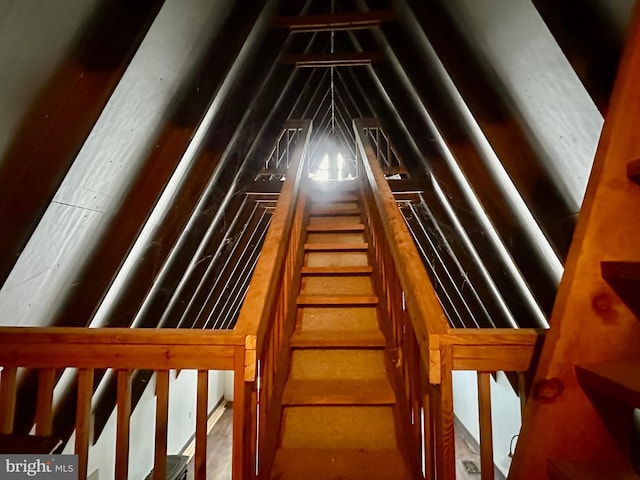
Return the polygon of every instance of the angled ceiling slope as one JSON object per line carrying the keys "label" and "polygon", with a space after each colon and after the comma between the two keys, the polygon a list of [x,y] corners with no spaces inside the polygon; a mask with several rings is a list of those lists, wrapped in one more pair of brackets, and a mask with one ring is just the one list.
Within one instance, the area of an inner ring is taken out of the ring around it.
{"label": "angled ceiling slope", "polygon": [[[561,190],[562,178],[549,172],[529,125],[511,102],[502,82],[481,52],[461,30],[462,22],[473,16],[469,2],[355,0],[313,1],[269,1],[240,6],[235,2],[221,2],[214,11],[202,2],[200,15],[216,19],[208,34],[193,34],[192,60],[171,91],[157,91],[170,100],[149,131],[127,177],[118,182],[117,199],[97,222],[85,226],[94,233],[58,253],[60,273],[37,284],[45,266],[36,264],[39,250],[60,248],[47,241],[47,228],[58,228],[60,239],[76,237],[79,229],[63,229],[61,217],[50,219],[61,192],[78,186],[64,184],[69,163],[79,166],[91,136],[105,139],[124,135],[97,120],[84,146],[57,153],[61,166],[46,185],[33,182],[37,204],[29,206],[20,223],[5,213],[2,222],[16,232],[3,252],[4,281],[0,302],[16,315],[2,322],[30,325],[212,326],[212,322],[184,318],[185,312],[198,310],[200,279],[223,271],[213,263],[222,257],[220,246],[253,242],[233,232],[234,218],[245,213],[247,193],[269,195],[275,188],[254,184],[288,119],[311,118],[314,123],[310,171],[317,171],[328,152],[339,152],[347,162],[355,159],[352,119],[376,117],[382,137],[405,170],[405,180],[394,183],[397,190],[419,192],[400,203],[442,297],[455,297],[450,312],[453,324],[474,325],[476,316],[487,317],[496,324],[544,325],[552,305],[576,211]],[[179,2],[164,2],[151,17],[140,21],[138,33],[129,39],[129,73],[139,68],[137,60],[154,61],[146,47],[154,41],[161,42],[163,28],[183,14]],[[525,0],[517,2],[535,22],[544,25],[536,11]],[[114,70],[120,90],[131,88],[127,75]],[[20,192],[2,193],[5,205],[16,205]],[[119,91],[115,91],[104,108],[117,108]],[[571,75],[569,62],[564,71],[549,72],[556,76]],[[30,168],[19,180],[32,183]],[[16,175],[9,169],[1,170],[5,180]],[[526,34],[542,35],[534,26]],[[74,86],[65,86],[72,97]],[[33,301],[37,308],[23,307]]]}
{"label": "angled ceiling slope", "polygon": [[[0,190],[0,220],[3,227],[0,300],[1,324],[207,328],[231,328],[277,196],[280,177],[265,181],[264,169],[294,119],[314,120],[310,171],[317,174],[325,158],[340,153],[347,163],[355,159],[353,118],[371,118],[369,136],[399,171],[388,171],[398,201],[453,326],[544,326],[551,309],[578,207],[564,188],[568,181],[562,158],[550,158],[530,106],[516,103],[517,93],[503,75],[523,73],[503,59],[491,57],[491,41],[480,47],[469,32],[487,27],[471,0],[307,0],[248,2],[193,0],[188,13],[183,1],[147,2],[139,10],[124,2],[94,2],[101,7],[82,26],[95,41],[90,62],[75,50],[85,37],[79,36],[28,110],[0,165],[2,185],[29,185],[30,196],[15,188]],[[534,53],[555,56],[552,62],[563,67],[543,73],[580,89],[570,100],[575,110],[595,126],[582,151],[596,146],[600,116],[589,96],[597,97],[600,110],[606,110],[607,88],[595,92],[583,88],[530,1],[509,1],[512,10],[531,24],[523,33],[550,47]],[[98,430],[113,406],[112,378],[106,376],[96,420]],[[119,14],[129,18],[127,34],[113,42],[114,29],[96,27],[117,20]],[[570,126],[556,124],[551,111],[548,122],[561,134],[571,136]],[[509,17],[494,28],[509,30]],[[549,2],[538,2],[549,17]],[[40,125],[53,111],[55,121]],[[487,0],[484,5],[498,6],[501,0]],[[135,98],[147,98],[145,105],[135,104]],[[95,62],[102,55],[111,62]],[[82,190],[96,195],[83,198]]]}

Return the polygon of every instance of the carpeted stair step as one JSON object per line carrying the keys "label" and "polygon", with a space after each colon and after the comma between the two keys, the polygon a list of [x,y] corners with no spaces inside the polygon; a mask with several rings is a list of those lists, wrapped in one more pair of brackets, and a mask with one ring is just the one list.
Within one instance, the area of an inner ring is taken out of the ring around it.
{"label": "carpeted stair step", "polygon": [[356,265],[354,266],[349,265],[345,266],[328,266],[312,267],[306,266],[301,268],[302,275],[313,276],[311,275],[322,276],[343,276],[341,275],[350,276],[367,275],[372,273],[373,267],[366,265]]}
{"label": "carpeted stair step", "polygon": [[346,331],[334,330],[296,331],[290,338],[289,347],[294,348],[383,348],[386,344],[385,338],[379,330]]}
{"label": "carpeted stair step", "polygon": [[371,295],[299,295],[297,298],[297,306],[340,306],[344,307],[359,306],[374,306],[378,304],[379,300],[377,296]]}
{"label": "carpeted stair step", "polygon": [[369,261],[368,252],[363,250],[357,251],[350,250],[348,251],[334,252],[328,251],[306,251],[304,257],[304,267],[335,267],[358,266],[369,266]]}
{"label": "carpeted stair step", "polygon": [[358,212],[351,215],[329,216],[325,216],[319,215],[315,216],[311,214],[308,221],[307,228],[324,227],[330,227],[347,226],[355,224],[361,224],[362,222],[361,216]]}
{"label": "carpeted stair step", "polygon": [[291,361],[288,381],[295,380],[332,380],[336,379],[347,380],[387,380],[387,367],[384,350],[380,348],[376,349],[333,349],[293,349],[291,353]]}
{"label": "carpeted stair step", "polygon": [[300,295],[323,295],[328,296],[351,295],[362,295],[373,296],[375,291],[372,279],[370,275],[352,275],[348,276],[340,275],[335,276],[327,275],[322,276],[304,276],[301,278],[300,291]]}
{"label": "carpeted stair step", "polygon": [[354,449],[394,449],[398,447],[397,442],[392,407],[387,405],[379,406],[317,406],[284,406],[282,416],[281,448]]}
{"label": "carpeted stair step", "polygon": [[310,215],[319,216],[317,215],[326,216],[351,215],[359,214],[361,213],[361,209],[356,202],[334,202],[320,203],[316,202],[311,205],[310,211]]}
{"label": "carpeted stair step", "polygon": [[350,232],[346,231],[338,231],[332,232],[328,231],[318,232],[310,232],[307,228],[307,233],[305,239],[305,244],[311,245],[316,244],[347,244],[349,245],[354,244],[359,245],[365,243],[366,241],[364,233],[361,231]]}
{"label": "carpeted stair step", "polygon": [[355,380],[288,380],[283,393],[283,405],[393,405],[395,401],[395,395],[389,381],[385,379]]}
{"label": "carpeted stair step", "polygon": [[408,480],[412,478],[399,451],[394,449],[378,449],[372,450],[360,449],[346,450],[324,449],[280,449],[276,455],[271,477],[272,480],[393,480]]}
{"label": "carpeted stair step", "polygon": [[354,243],[346,243],[343,242],[339,243],[304,243],[304,250],[307,252],[319,251],[328,252],[355,251],[353,252],[364,251],[368,251],[368,243],[364,242]]}
{"label": "carpeted stair step", "polygon": [[364,331],[379,330],[377,313],[375,306],[363,306],[346,308],[342,307],[323,306],[319,307],[306,307],[298,308],[297,315],[297,324],[296,331],[303,332],[324,331],[331,330],[346,334],[352,331]]}
{"label": "carpeted stair step", "polygon": [[307,233],[345,233],[364,232],[365,228],[363,223],[354,223],[352,224],[323,225],[308,225],[306,229]]}

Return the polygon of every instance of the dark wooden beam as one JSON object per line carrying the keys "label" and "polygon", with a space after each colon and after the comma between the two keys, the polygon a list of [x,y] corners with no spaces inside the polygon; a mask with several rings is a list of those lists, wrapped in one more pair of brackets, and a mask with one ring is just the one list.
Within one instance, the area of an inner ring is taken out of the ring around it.
{"label": "dark wooden beam", "polygon": [[376,51],[371,52],[357,52],[335,53],[285,55],[281,58],[281,62],[287,64],[293,64],[297,67],[306,68],[331,67],[358,66],[365,66],[370,65],[373,61],[382,60],[383,56],[382,52]]}
{"label": "dark wooden beam", "polygon": [[313,32],[337,30],[349,30],[373,28],[377,27],[383,22],[392,20],[396,17],[392,10],[378,10],[380,11],[358,12],[354,12],[334,14],[290,16],[275,17],[273,24],[274,28],[284,29],[288,29],[293,32]]}

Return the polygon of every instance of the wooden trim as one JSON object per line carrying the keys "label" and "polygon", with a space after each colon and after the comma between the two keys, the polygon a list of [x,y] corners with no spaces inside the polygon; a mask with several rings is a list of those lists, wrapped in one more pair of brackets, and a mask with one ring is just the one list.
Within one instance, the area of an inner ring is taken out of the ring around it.
{"label": "wooden trim", "polygon": [[244,400],[245,394],[245,389],[249,382],[246,382],[243,373],[243,367],[245,362],[244,355],[241,355],[242,352],[238,352],[236,359],[236,367],[234,375],[234,399],[232,441],[232,479],[241,479],[246,478],[243,476],[244,456],[249,452],[245,452],[243,443],[245,424],[250,424],[255,420],[245,418]]}
{"label": "wooden trim", "polygon": [[50,436],[52,431],[53,411],[52,403],[53,401],[53,391],[56,381],[56,373],[55,369],[42,369],[38,371],[38,383],[36,413],[35,417],[36,435],[41,436]]}
{"label": "wooden trim", "polygon": [[363,132],[363,123],[356,119],[353,124],[357,144],[363,158],[362,162],[365,176],[372,194],[398,274],[410,316],[419,344],[423,362],[429,366],[428,370],[431,383],[438,383],[440,373],[439,356],[431,354],[438,346],[432,344],[432,335],[448,333],[449,323],[437,297],[405,222],[398,208],[391,190],[377,161],[372,147],[367,137]]}
{"label": "wooden trim", "polygon": [[0,374],[0,434],[11,434],[13,431],[13,427],[15,414],[16,398],[16,380],[17,368],[13,366],[4,366]]}
{"label": "wooden trim", "polygon": [[196,432],[195,437],[196,439],[194,465],[194,476],[195,480],[206,480],[207,433],[208,397],[208,371],[204,370],[199,370],[197,376],[197,391],[196,414]]}
{"label": "wooden trim", "polygon": [[452,370],[493,371],[526,371],[532,368],[534,353],[533,347],[528,348],[524,346],[515,345],[499,346],[487,345],[459,346],[455,345],[451,347],[453,359],[452,364]]}
{"label": "wooden trim", "polygon": [[321,305],[325,306],[329,305],[342,306],[374,306],[378,304],[379,300],[378,296],[358,295],[336,295],[332,296],[326,295],[299,295],[297,298],[297,306],[308,306]]}
{"label": "wooden trim", "polygon": [[88,457],[91,428],[91,402],[93,391],[94,371],[90,369],[80,369],[78,372],[78,384],[76,414],[76,425],[75,452],[78,456],[78,474],[80,479],[87,478],[88,470]]}
{"label": "wooden trim", "polygon": [[333,276],[367,275],[371,274],[374,269],[370,266],[331,266],[327,267],[301,267],[301,275],[312,276]]}
{"label": "wooden trim", "polygon": [[4,338],[0,341],[0,365],[9,366],[27,366],[37,368],[61,368],[70,367],[99,369],[103,368],[126,369],[190,369],[233,370],[233,356],[235,347],[231,346],[203,345],[199,344],[189,345],[174,345],[160,344],[156,345],[115,343],[107,345],[100,342],[93,345],[60,342],[47,344],[41,343],[30,343],[28,335],[24,335],[22,343],[7,343]]}
{"label": "wooden trim", "polygon": [[48,344],[52,343],[75,344],[108,345],[116,344],[125,345],[207,346],[231,346],[244,344],[244,337],[241,333],[230,330],[199,330],[177,329],[94,328],[74,327],[0,327],[0,345],[15,343],[30,344]]}
{"label": "wooden trim", "polygon": [[162,479],[166,478],[166,468],[168,421],[169,391],[169,370],[161,370],[156,373],[156,410],[155,433],[154,465],[153,470],[155,479]]}
{"label": "wooden trim", "polygon": [[304,243],[304,250],[307,252],[341,252],[364,251],[368,251],[369,247],[368,243]]}
{"label": "wooden trim", "polygon": [[352,233],[363,232],[365,231],[364,224],[353,224],[349,225],[307,225],[306,229],[307,233]]}
{"label": "wooden trim", "polygon": [[117,419],[116,442],[115,475],[116,480],[128,480],[128,475],[129,446],[130,438],[131,393],[131,384],[132,374],[131,370],[117,370]]}
{"label": "wooden trim", "polygon": [[481,476],[481,480],[494,480],[494,474],[493,445],[491,406],[491,386],[490,384],[491,374],[486,372],[477,372],[478,390],[479,420],[480,442]]}
{"label": "wooden trim", "polygon": [[258,260],[234,331],[245,336],[251,335],[261,340],[263,336],[259,335],[259,328],[265,328],[266,321],[265,317],[270,314],[281,270],[287,251],[288,241],[296,211],[296,199],[303,173],[303,154],[307,147],[311,133],[311,121],[306,121],[298,143],[275,210]]}
{"label": "wooden trim", "polygon": [[380,25],[380,23],[392,20],[395,18],[394,10],[386,9],[382,10],[361,12],[351,12],[331,14],[308,15],[292,16],[284,16],[276,17],[273,22],[273,27],[280,29],[288,29],[293,32],[316,32],[336,30],[352,30],[359,29],[374,28]]}
{"label": "wooden trim", "polygon": [[441,352],[442,356],[441,363],[441,380],[439,384],[432,386],[431,406],[432,410],[432,417],[434,421],[435,453],[436,472],[444,478],[455,478],[455,436],[453,406],[453,397],[452,374],[450,366],[451,358],[448,346],[443,346]]}

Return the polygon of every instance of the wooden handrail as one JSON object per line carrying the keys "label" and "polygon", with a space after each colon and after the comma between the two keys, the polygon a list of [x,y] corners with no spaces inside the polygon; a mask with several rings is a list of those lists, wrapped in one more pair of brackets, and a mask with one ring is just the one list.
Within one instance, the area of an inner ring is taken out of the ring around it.
{"label": "wooden handrail", "polygon": [[432,336],[447,333],[449,328],[449,323],[434,290],[403,218],[400,212],[370,143],[363,133],[364,126],[357,118],[354,123],[356,141],[360,151],[364,156],[362,164],[384,229],[389,248],[394,259],[403,290],[425,365],[429,365],[429,382],[436,384],[440,382],[440,373],[439,346]]}
{"label": "wooden handrail", "polygon": [[[265,331],[268,327],[276,290],[286,254],[296,206],[296,199],[299,192],[302,175],[304,168],[300,166],[311,135],[311,121],[307,120],[295,123],[303,131],[298,142],[283,186],[258,260],[251,278],[251,282],[248,288],[246,298],[240,311],[234,332],[244,336],[246,340],[245,346],[248,352],[260,350],[265,342]],[[255,381],[255,353],[249,353],[247,359],[247,369],[245,373],[245,381]]]}
{"label": "wooden handrail", "polygon": [[243,303],[234,331],[245,338],[243,376],[236,375],[234,392],[237,406],[234,410],[233,478],[253,478],[257,468],[262,469],[269,461],[269,449],[266,435],[268,419],[275,418],[271,411],[279,408],[277,398],[276,372],[282,368],[280,357],[286,330],[293,310],[292,278],[301,250],[301,226],[305,208],[304,201],[299,199],[305,166],[305,156],[311,136],[311,121],[304,120],[294,123],[300,132],[280,195]]}
{"label": "wooden handrail", "polygon": [[[493,478],[493,453],[491,443],[490,373],[499,371],[514,372],[530,372],[545,330],[535,329],[459,329],[451,327],[401,213],[365,131],[372,126],[371,120],[359,119],[353,121],[357,148],[365,178],[363,189],[369,232],[371,236],[384,299],[383,306],[391,323],[389,327],[393,351],[397,352],[397,382],[403,387],[406,430],[412,432],[409,441],[415,445],[414,452],[423,452],[426,461],[423,465],[426,477],[455,478],[455,455],[452,371],[457,370],[470,370],[478,373],[479,411],[481,426],[481,445],[482,480]],[[414,419],[423,417],[424,421],[422,427]]]}
{"label": "wooden handrail", "polygon": [[234,370],[234,388],[233,479],[252,478],[255,471],[255,446],[260,434],[257,427],[257,403],[261,401],[263,418],[268,404],[267,398],[273,389],[272,379],[262,375],[262,388],[256,389],[256,374],[258,360],[273,370],[277,369],[277,354],[282,337],[283,319],[287,317],[286,290],[282,285],[288,285],[300,238],[299,220],[304,213],[304,205],[297,201],[303,176],[303,155],[308,147],[311,129],[311,121],[297,121],[291,124],[301,131],[280,197],[238,321],[233,330],[203,330],[53,327],[49,328],[15,327],[0,327],[0,434],[13,435],[18,387],[18,369],[24,367],[38,371],[38,388],[35,416],[36,435],[45,436],[52,434],[53,390],[60,369],[77,368],[77,397],[75,417],[75,451],[79,457],[79,477],[86,479],[91,431],[91,405],[96,370],[115,369],[117,378],[117,416],[115,478],[122,479],[128,478],[130,418],[132,406],[132,371],[141,369],[157,372],[154,475],[164,478],[166,470],[169,370],[197,370],[196,417],[195,479],[206,479],[206,426],[208,411],[208,371],[213,370]]}
{"label": "wooden handrail", "polygon": [[91,329],[76,327],[33,328],[29,327],[0,327],[0,365],[5,367],[60,368],[70,367],[96,369],[110,368],[121,369],[186,369],[190,368],[232,370],[235,348],[245,344],[244,337],[231,331],[202,331],[158,329],[132,329],[120,328]]}
{"label": "wooden handrail", "polygon": [[[156,392],[157,400],[155,436],[154,473],[166,472],[168,402],[169,396],[169,370],[194,370],[198,371],[196,430],[196,465],[206,465],[206,434],[208,391],[206,382],[209,370],[234,370],[242,378],[245,338],[231,331],[206,331],[155,329],[94,329],[67,327],[40,328],[24,327],[7,327],[0,330],[0,434],[13,435],[19,383],[16,378],[17,368],[24,367],[37,370],[38,376],[37,402],[35,408],[35,440],[48,437],[52,433],[53,393],[57,369],[78,368],[74,451],[78,456],[79,478],[86,479],[91,433],[91,401],[94,389],[94,371],[109,368],[115,369],[117,377],[117,408],[115,461],[114,470],[116,479],[128,479],[131,402],[131,376],[134,369],[149,369],[157,372]],[[195,478],[203,479],[207,476],[204,466],[197,473]]]}

